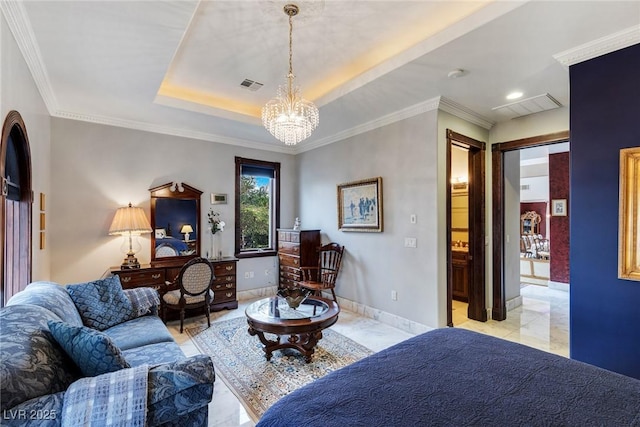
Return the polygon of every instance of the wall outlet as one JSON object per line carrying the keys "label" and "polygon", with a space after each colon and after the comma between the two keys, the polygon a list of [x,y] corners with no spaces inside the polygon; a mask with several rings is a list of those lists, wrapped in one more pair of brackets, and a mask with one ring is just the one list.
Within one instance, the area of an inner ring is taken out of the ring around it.
{"label": "wall outlet", "polygon": [[244,278],[247,279],[249,278],[249,272],[245,272],[244,274]]}
{"label": "wall outlet", "polygon": [[249,278],[254,278],[254,273],[255,272],[251,271],[249,273]]}
{"label": "wall outlet", "polygon": [[404,243],[404,247],[411,248],[416,248],[417,246],[417,238],[405,237]]}
{"label": "wall outlet", "polygon": [[391,293],[391,298],[393,301],[397,301],[398,297],[397,299],[397,292],[394,290],[392,290]]}

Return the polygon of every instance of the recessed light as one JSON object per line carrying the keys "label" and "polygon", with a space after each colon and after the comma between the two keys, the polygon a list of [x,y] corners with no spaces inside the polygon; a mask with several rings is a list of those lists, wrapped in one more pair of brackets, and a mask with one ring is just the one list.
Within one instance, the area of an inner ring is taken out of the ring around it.
{"label": "recessed light", "polygon": [[507,101],[508,100],[514,100],[522,97],[523,95],[523,93],[518,91],[515,91],[510,93],[506,96]]}

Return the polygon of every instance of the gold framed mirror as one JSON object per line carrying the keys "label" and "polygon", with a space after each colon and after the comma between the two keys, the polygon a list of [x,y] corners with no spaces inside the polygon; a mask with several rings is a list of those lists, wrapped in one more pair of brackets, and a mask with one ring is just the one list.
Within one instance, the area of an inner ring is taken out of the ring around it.
{"label": "gold framed mirror", "polygon": [[623,279],[640,281],[640,147],[622,149],[620,153],[620,184],[619,207],[619,259],[618,278]]}
{"label": "gold framed mirror", "polygon": [[153,231],[151,235],[151,264],[155,266],[173,264],[178,261],[185,260],[199,256],[201,231],[200,220],[200,201],[202,192],[186,184],[176,183],[169,183],[150,189],[150,221]]}

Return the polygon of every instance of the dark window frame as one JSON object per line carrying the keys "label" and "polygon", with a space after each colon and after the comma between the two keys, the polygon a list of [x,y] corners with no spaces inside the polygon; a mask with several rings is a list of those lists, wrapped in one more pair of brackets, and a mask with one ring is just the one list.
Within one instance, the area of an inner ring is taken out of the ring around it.
{"label": "dark window frame", "polygon": [[[235,163],[236,167],[235,172],[235,246],[234,253],[237,258],[249,258],[271,256],[277,256],[277,229],[279,228],[280,220],[280,163],[239,157],[235,157]],[[267,250],[263,250],[241,251],[241,239],[242,237],[240,195],[241,177],[242,165],[273,169],[274,175],[274,184],[275,200],[272,200],[274,211],[271,218],[272,222],[270,233],[272,247]]]}

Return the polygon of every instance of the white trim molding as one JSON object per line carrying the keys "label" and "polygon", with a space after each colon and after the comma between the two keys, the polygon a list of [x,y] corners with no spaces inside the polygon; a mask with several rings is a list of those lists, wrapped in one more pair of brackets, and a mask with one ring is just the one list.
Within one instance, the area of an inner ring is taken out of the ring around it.
{"label": "white trim molding", "polygon": [[553,55],[556,60],[566,67],[621,49],[640,43],[640,24],[581,45],[557,54]]}
{"label": "white trim molding", "polygon": [[455,116],[461,119],[477,125],[489,130],[497,123],[486,118],[468,108],[445,97],[440,97],[439,109]]}

